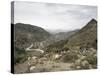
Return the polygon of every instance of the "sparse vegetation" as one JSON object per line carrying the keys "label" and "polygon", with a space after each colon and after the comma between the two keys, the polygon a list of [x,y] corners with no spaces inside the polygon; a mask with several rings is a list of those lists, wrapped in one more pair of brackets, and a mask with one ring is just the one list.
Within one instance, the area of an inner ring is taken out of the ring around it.
{"label": "sparse vegetation", "polygon": [[[29,69],[24,71],[21,68],[22,72],[42,72],[59,71],[72,70],[89,69],[93,69],[97,68],[97,34],[96,35],[97,31],[97,22],[95,20],[91,20],[86,26],[81,29],[77,31],[72,35],[65,39],[61,40],[58,41],[58,39],[56,40],[52,38],[49,38],[50,34],[43,29],[38,27],[25,24],[26,25],[18,23],[15,27],[15,36],[16,36],[14,40],[15,40],[14,45],[15,43],[15,51],[14,49],[15,54],[14,58],[15,66],[17,66],[20,64],[22,66],[26,66],[24,67]],[[43,54],[38,52],[32,51],[30,51],[28,52],[24,50],[31,44],[35,45],[30,48],[32,49],[39,48],[40,44],[41,45],[45,48],[41,48],[45,51],[44,52]],[[36,58],[37,59],[33,59],[34,55]],[[45,44],[49,44],[48,45],[44,45],[44,43],[45,41]],[[62,35],[61,32],[60,35]],[[55,36],[53,35],[52,35],[53,37]],[[43,43],[40,42],[43,41]],[[20,68],[18,67],[18,69],[16,71]],[[52,42],[53,41],[55,42]]]}
{"label": "sparse vegetation", "polygon": [[27,60],[27,52],[26,54],[25,50],[21,50],[17,48],[15,48],[14,55],[14,61],[15,65],[17,63],[22,63]]}
{"label": "sparse vegetation", "polygon": [[76,53],[69,51],[64,55],[63,56],[61,60],[64,62],[72,62],[78,59],[78,57]]}

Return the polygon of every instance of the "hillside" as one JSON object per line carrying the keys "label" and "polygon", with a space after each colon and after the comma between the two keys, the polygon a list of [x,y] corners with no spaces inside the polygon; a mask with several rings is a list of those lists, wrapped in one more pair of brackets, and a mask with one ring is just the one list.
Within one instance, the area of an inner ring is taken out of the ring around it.
{"label": "hillside", "polygon": [[58,41],[67,39],[69,37],[77,32],[78,32],[78,30],[74,30],[74,31],[62,32],[57,33],[53,35],[54,39]]}
{"label": "hillside", "polygon": [[[36,44],[36,46],[36,48],[39,44],[39,41],[40,42],[45,40],[50,36],[52,36],[48,33],[50,32],[45,31],[43,28],[36,26],[28,24],[18,23],[14,25],[14,62],[15,64],[20,62],[24,62],[25,61],[27,56],[28,56],[28,53],[24,50],[32,44]],[[37,43],[38,42],[38,44],[35,43]]]}
{"label": "hillside", "polygon": [[[20,31],[18,31],[21,36],[18,35],[17,40],[18,38],[18,42],[21,42],[22,46],[23,44],[27,44],[29,41],[29,45],[25,46],[27,50],[29,50],[30,51],[25,51],[25,50],[20,48],[20,46],[18,45],[16,46],[19,46],[19,48],[17,47],[15,47],[15,62],[16,62],[14,66],[15,66],[15,73],[24,73],[45,72],[61,71],[72,70],[90,69],[96,69],[97,67],[97,21],[93,19],[85,25],[82,29],[73,31],[71,32],[63,32],[51,35],[47,32],[46,32],[48,36],[46,38],[48,39],[40,40],[34,39],[33,34],[35,29],[33,29],[32,27],[28,29],[30,29],[32,28],[32,31],[31,31],[27,29],[28,27],[26,29],[23,27],[24,25],[21,27],[20,26],[17,30],[20,28],[21,28]],[[38,47],[36,48],[32,47],[35,45],[37,45],[37,43],[40,47],[40,45],[45,46],[42,48]],[[39,29],[36,27],[37,30],[35,31],[41,33],[40,30],[42,29]],[[27,36],[30,36],[27,34],[32,34],[30,38],[26,37]],[[21,33],[26,34],[26,36],[24,37],[22,35]],[[19,38],[21,38],[21,41],[19,41],[18,37]],[[38,37],[43,39],[42,37]],[[36,37],[38,35],[37,33]],[[36,44],[33,43],[37,42],[36,43]],[[16,40],[15,41],[16,43]]]}
{"label": "hillside", "polygon": [[14,42],[15,40],[15,45],[21,49],[25,49],[27,47],[31,44],[36,42],[40,42],[47,39],[50,35],[49,32],[45,31],[43,28],[36,26],[28,24],[18,23],[14,25],[14,31],[15,33],[14,37],[15,35]]}
{"label": "hillside", "polygon": [[88,25],[86,25],[81,29],[77,31],[75,32],[77,33],[73,32],[75,33],[64,40],[62,40],[58,42],[52,44],[48,46],[47,51],[51,51],[49,50],[55,51],[59,51],[60,49],[60,51],[66,48],[71,48],[75,46],[82,47],[89,47],[98,48],[96,47],[97,45],[96,46],[97,40],[97,21],[93,19],[91,21],[86,24]]}
{"label": "hillside", "polygon": [[88,22],[86,26],[85,26],[81,29],[80,30],[80,31],[75,34],[68,39],[68,41],[67,45],[70,46],[85,46],[92,47],[93,45],[97,40],[97,21],[93,19],[89,22]]}
{"label": "hillside", "polygon": [[86,24],[83,28],[79,30],[74,34],[72,35],[68,38],[64,40],[59,41],[48,46],[46,50],[46,54],[50,54],[49,55],[48,59],[49,58],[57,54],[58,54],[58,59],[54,60],[58,62],[59,62],[70,63],[70,64],[72,63],[74,64],[70,66],[70,69],[75,69],[73,70],[80,69],[93,69],[97,68],[97,21],[93,19],[91,21]]}

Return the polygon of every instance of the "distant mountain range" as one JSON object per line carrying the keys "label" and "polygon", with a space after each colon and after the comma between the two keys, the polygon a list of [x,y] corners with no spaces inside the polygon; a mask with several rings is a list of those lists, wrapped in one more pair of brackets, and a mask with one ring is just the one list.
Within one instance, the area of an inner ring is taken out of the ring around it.
{"label": "distant mountain range", "polygon": [[78,33],[78,30],[74,30],[72,31],[60,32],[53,35],[54,39],[60,41],[60,40],[64,40],[68,38],[70,36],[76,33],[77,31]]}

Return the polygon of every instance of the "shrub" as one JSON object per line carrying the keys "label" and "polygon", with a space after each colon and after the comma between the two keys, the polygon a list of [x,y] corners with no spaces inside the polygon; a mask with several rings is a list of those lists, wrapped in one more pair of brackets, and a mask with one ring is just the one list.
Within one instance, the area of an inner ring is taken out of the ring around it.
{"label": "shrub", "polygon": [[70,51],[66,53],[67,54],[63,56],[62,59],[63,62],[73,62],[77,59],[78,59],[77,53],[76,55],[74,52],[70,52]]}
{"label": "shrub", "polygon": [[21,50],[15,47],[14,54],[14,64],[19,63],[20,63],[24,62],[27,58],[27,52],[26,54],[25,50]]}
{"label": "shrub", "polygon": [[65,44],[62,50],[63,51],[68,51],[69,50],[69,46],[68,48]]}
{"label": "shrub", "polygon": [[90,64],[95,65],[97,64],[97,57],[93,55],[91,56],[87,56],[87,60]]}

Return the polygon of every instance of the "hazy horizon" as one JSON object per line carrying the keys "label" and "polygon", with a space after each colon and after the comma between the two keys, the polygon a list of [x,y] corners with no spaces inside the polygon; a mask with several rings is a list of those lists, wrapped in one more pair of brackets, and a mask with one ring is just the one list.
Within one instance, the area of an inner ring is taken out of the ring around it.
{"label": "hazy horizon", "polygon": [[66,30],[66,31],[70,30],[74,30],[82,28],[84,26],[93,18],[97,20],[97,7],[95,6],[78,5],[64,4],[47,3],[33,2],[15,1],[14,6],[14,23],[22,23],[34,25],[41,27],[45,29],[52,30]]}

